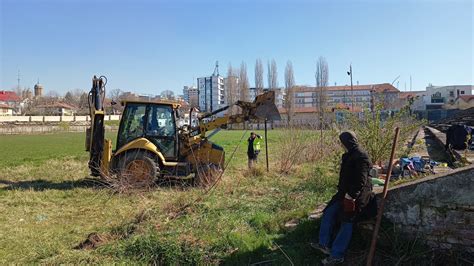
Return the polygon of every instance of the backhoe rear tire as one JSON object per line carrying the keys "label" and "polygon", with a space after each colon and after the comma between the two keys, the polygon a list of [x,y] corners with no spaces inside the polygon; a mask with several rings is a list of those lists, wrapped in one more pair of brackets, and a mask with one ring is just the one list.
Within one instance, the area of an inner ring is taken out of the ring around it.
{"label": "backhoe rear tire", "polygon": [[148,187],[153,185],[159,176],[160,170],[159,165],[153,155],[147,152],[140,150],[128,152],[121,157],[117,163],[117,169],[118,178],[126,184],[132,187]]}

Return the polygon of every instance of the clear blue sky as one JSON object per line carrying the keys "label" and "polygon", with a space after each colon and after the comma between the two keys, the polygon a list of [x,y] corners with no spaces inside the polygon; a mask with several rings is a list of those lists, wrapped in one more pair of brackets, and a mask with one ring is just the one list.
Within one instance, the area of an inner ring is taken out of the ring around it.
{"label": "clear blue sky", "polygon": [[284,68],[287,60],[293,61],[296,84],[313,85],[316,60],[321,55],[328,60],[330,84],[349,84],[346,72],[352,61],[354,80],[361,84],[391,82],[400,74],[399,89],[409,88],[410,74],[413,80],[413,90],[425,89],[426,85],[473,84],[473,15],[473,1],[258,1],[162,1],[16,0],[1,0],[1,66],[0,89],[10,89],[16,87],[17,71],[21,70],[21,84],[32,88],[38,77],[47,90],[54,90],[61,93],[73,88],[90,89],[92,74],[106,75],[109,80],[108,88],[154,94],[166,89],[181,93],[183,85],[195,84],[195,78],[212,74],[216,59],[220,62],[220,73],[225,74],[229,62],[238,67],[243,60],[247,63],[251,86],[254,82],[253,71],[256,58],[260,58],[265,62],[273,57],[278,64],[279,84],[283,85]]}

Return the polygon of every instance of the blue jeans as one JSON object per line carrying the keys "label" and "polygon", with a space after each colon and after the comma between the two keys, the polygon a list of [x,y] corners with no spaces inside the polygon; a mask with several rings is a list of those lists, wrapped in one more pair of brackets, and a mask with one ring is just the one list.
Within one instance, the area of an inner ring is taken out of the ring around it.
{"label": "blue jeans", "polygon": [[320,227],[319,238],[319,244],[326,247],[331,247],[331,257],[338,258],[343,258],[346,251],[349,245],[351,239],[353,227],[353,223],[349,222],[342,222],[335,238],[331,246],[331,236],[336,222],[339,217],[341,212],[343,212],[343,207],[341,202],[334,202],[329,206],[327,207],[323,214]]}

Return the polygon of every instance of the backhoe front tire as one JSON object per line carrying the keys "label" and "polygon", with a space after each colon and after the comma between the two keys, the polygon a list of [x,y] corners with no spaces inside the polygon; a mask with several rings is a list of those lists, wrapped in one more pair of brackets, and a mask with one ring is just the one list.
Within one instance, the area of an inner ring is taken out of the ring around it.
{"label": "backhoe front tire", "polygon": [[118,178],[125,182],[127,184],[133,187],[148,187],[153,185],[159,176],[160,171],[159,165],[152,154],[144,151],[139,150],[135,151],[128,152],[121,157],[117,163],[117,170]]}

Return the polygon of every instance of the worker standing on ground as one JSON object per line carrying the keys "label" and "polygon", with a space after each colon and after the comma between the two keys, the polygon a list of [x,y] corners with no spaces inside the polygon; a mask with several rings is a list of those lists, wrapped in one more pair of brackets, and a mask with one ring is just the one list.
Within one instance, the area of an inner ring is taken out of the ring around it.
{"label": "worker standing on ground", "polygon": [[[372,186],[369,174],[371,167],[371,163],[367,153],[359,147],[355,134],[351,132],[343,132],[339,138],[346,152],[343,154],[338,185],[338,191],[332,198],[324,210],[321,222],[319,236],[319,243],[311,243],[311,246],[330,256],[322,261],[323,265],[335,265],[343,262],[345,253],[349,245],[352,236],[353,224],[358,221],[369,216],[375,216],[376,208],[375,200],[373,200]],[[335,238],[331,239],[332,232],[337,232]],[[335,227],[340,221],[340,228]]]}
{"label": "worker standing on ground", "polygon": [[249,169],[253,168],[257,162],[258,154],[260,153],[261,143],[263,138],[259,135],[258,135],[253,132],[252,131],[248,140],[248,148],[247,152],[248,158],[248,165]]}

